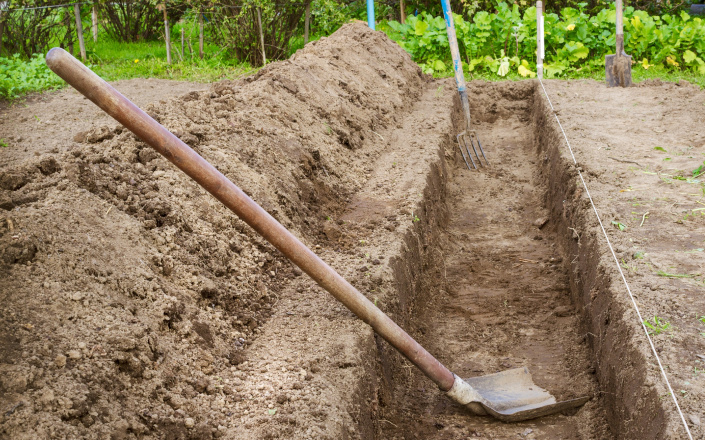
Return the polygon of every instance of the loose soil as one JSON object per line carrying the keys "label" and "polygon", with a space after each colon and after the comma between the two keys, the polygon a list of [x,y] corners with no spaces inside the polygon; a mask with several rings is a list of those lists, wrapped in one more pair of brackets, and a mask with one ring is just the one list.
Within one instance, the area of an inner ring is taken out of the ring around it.
{"label": "loose soil", "polygon": [[[0,134],[10,145],[0,151],[0,381],[0,438],[193,439],[222,438],[581,438],[682,438],[684,433],[617,272],[543,92],[538,83],[470,83],[475,124],[492,166],[478,171],[465,170],[453,137],[461,125],[453,79],[436,81],[422,74],[406,53],[383,35],[357,23],[308,46],[286,61],[271,64],[252,78],[208,86],[150,80],[123,81],[115,86],[221,170],[460,376],[474,376],[520,366],[528,366],[537,383],[561,399],[589,395],[593,399],[577,410],[515,425],[470,415],[451,402],[389,346],[228,211],[156,153],[70,90],[37,96],[23,107],[3,107]],[[621,91],[593,81],[548,81],[546,85],[645,318],[659,316],[673,326],[654,338],[695,437],[702,437],[705,356],[703,278],[705,237],[702,184],[686,178],[705,158],[704,94],[692,86],[653,82]]]}

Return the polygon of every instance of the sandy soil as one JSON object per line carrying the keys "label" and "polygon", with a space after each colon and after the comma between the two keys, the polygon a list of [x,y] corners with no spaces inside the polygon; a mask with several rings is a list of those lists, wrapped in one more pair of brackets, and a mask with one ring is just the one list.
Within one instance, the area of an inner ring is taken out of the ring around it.
{"label": "sandy soil", "polygon": [[[578,410],[512,426],[472,416],[450,402],[400,356],[270,246],[156,153],[70,90],[41,96],[21,107],[3,107],[0,134],[11,146],[0,151],[0,406],[0,438],[198,439],[215,438],[682,438],[683,432],[583,191],[578,188],[574,167],[538,83],[471,83],[473,116],[493,166],[481,171],[465,171],[453,137],[460,127],[453,79],[435,81],[423,75],[406,53],[380,33],[355,23],[244,80],[208,86],[147,80],[120,83],[116,86],[217,167],[460,375],[473,376],[518,366],[529,366],[537,382],[562,399],[586,394],[593,398]],[[548,81],[547,86],[644,316],[664,318],[672,328],[654,337],[695,436],[702,436],[705,353],[703,281],[703,185],[686,176],[704,160],[703,93],[688,85],[651,83],[627,90],[608,90],[600,83]],[[82,113],[67,125],[63,116]]]}

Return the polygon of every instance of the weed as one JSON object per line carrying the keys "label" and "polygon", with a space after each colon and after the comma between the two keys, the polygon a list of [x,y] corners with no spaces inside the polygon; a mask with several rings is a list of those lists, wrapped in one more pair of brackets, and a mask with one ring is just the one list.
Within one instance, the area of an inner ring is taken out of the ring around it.
{"label": "weed", "polygon": [[693,277],[700,275],[698,274],[674,274],[659,270],[658,272],[657,270],[657,275],[669,278],[695,278]]}
{"label": "weed", "polygon": [[698,319],[701,323],[705,324],[705,315],[698,318]]}
{"label": "weed", "polygon": [[41,122],[40,118],[36,115],[33,115],[37,122]]}
{"label": "weed", "polygon": [[645,252],[643,251],[637,251],[633,254],[633,258],[636,259],[643,259],[645,255]]}
{"label": "weed", "polygon": [[657,146],[658,147],[654,147],[654,150],[663,152],[667,153],[667,149],[666,151],[663,147]]}
{"label": "weed", "polygon": [[412,212],[412,222],[416,223],[416,222],[420,221],[420,218]]}
{"label": "weed", "polygon": [[616,221],[612,221],[611,223],[617,228],[621,231],[625,231],[627,228],[627,226],[620,222]]}
{"label": "weed", "polygon": [[699,177],[704,174],[705,174],[705,160],[702,165],[699,166],[699,167],[692,171],[693,178],[695,178]]}
{"label": "weed", "polygon": [[0,139],[0,147],[5,148],[9,147],[9,146],[4,139]]}
{"label": "weed", "polygon": [[636,273],[638,270],[636,265],[631,265],[627,263],[624,259],[621,259],[621,267],[628,270],[628,271]]}
{"label": "weed", "polygon": [[648,332],[651,335],[657,335],[663,332],[670,330],[671,326],[669,322],[665,321],[658,317],[654,315],[653,322],[646,320],[642,323],[649,329]]}

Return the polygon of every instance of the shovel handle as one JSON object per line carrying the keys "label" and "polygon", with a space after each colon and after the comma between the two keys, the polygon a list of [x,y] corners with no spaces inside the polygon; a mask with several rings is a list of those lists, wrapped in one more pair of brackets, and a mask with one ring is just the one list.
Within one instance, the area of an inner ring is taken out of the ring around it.
{"label": "shovel handle", "polygon": [[622,0],[616,0],[616,54],[618,58],[624,55],[624,45],[623,22],[623,15]]}
{"label": "shovel handle", "polygon": [[444,391],[451,389],[455,379],[453,373],[444,366],[370,301],[309,249],[275,219],[207,161],[79,61],[63,49],[53,48],[47,54],[46,63],[54,72],[107,113],[174,164],[225,205],[300,268],[405,356]]}

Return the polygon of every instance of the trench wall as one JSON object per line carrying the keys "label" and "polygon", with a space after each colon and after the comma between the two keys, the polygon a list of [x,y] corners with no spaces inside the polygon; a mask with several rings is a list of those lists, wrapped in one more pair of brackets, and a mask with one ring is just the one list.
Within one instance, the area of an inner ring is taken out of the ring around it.
{"label": "trench wall", "polygon": [[570,284],[572,301],[579,313],[588,344],[591,349],[609,424],[616,438],[662,439],[671,438],[674,430],[673,418],[668,415],[661,397],[667,394],[651,356],[627,295],[626,289],[617,271],[589,200],[583,189],[577,170],[568,153],[564,138],[541,88],[537,82],[532,116],[534,127],[534,141],[540,172],[545,180],[547,189],[544,196],[544,206],[550,210],[550,227],[555,228],[563,251],[564,262],[570,265]]}

